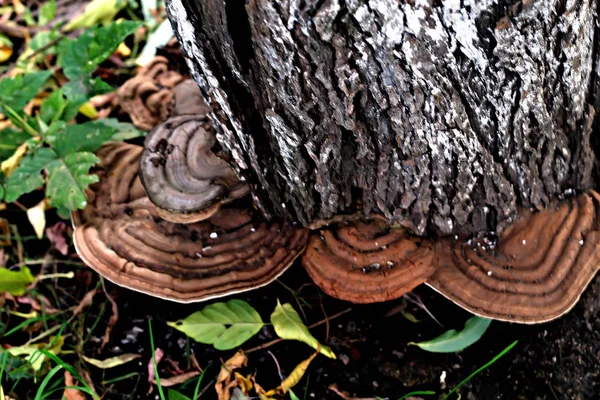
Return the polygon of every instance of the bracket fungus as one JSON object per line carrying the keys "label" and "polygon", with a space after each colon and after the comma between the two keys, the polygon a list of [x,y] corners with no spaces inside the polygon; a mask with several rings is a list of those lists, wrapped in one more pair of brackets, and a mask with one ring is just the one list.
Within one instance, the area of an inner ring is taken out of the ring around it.
{"label": "bracket fungus", "polygon": [[150,132],[146,140],[140,167],[142,182],[150,198],[163,218],[170,221],[180,223],[191,223],[205,219],[217,212],[222,204],[245,196],[249,191],[248,185],[240,181],[225,159],[220,157],[213,151],[216,141],[209,119],[201,114],[174,116]]}
{"label": "bracket fungus", "polygon": [[121,108],[129,114],[135,126],[141,129],[150,130],[159,123],[167,119],[171,114],[174,87],[184,81],[184,77],[180,74],[168,69],[168,61],[165,57],[157,56],[134,77],[130,79],[119,88],[117,92]]}
{"label": "bracket fungus", "polygon": [[430,242],[410,235],[402,228],[390,228],[384,220],[372,219],[368,221],[357,221],[347,224],[338,224],[335,229],[324,229],[311,236],[302,262],[312,279],[327,293],[335,297],[357,303],[369,303],[395,299],[408,292],[425,281],[434,271],[434,254]]}
{"label": "bracket fungus", "polygon": [[283,272],[304,249],[308,236],[308,231],[286,222],[276,221],[267,222],[251,207],[240,208],[233,205],[223,208],[211,218],[201,222],[183,225],[162,220],[145,193],[138,175],[139,158],[142,152],[142,147],[123,143],[106,145],[98,152],[101,162],[95,170],[101,181],[88,189],[89,204],[85,210],[72,214],[75,227],[74,241],[78,253],[85,263],[110,280],[120,285],[152,295],[180,302],[199,301],[253,289],[268,284]]}
{"label": "bracket fungus", "polygon": [[520,219],[506,230],[495,245],[474,239],[470,242],[445,240],[438,242],[435,247],[438,259],[434,274],[427,280],[427,284],[460,306],[476,314],[489,318],[524,323],[538,323],[554,319],[569,311],[575,304],[600,267],[600,196],[593,190],[588,194],[581,194],[576,197],[538,212],[522,211]]}

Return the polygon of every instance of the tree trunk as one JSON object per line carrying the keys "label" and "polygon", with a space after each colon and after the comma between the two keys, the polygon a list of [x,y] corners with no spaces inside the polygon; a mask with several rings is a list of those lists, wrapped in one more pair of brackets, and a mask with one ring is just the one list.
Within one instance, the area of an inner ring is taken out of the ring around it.
{"label": "tree trunk", "polygon": [[251,182],[255,204],[267,215],[288,216],[309,227],[338,216],[353,213],[378,214],[404,225],[418,234],[452,234],[501,229],[515,218],[518,206],[542,208],[555,198],[593,186],[597,137],[592,139],[594,112],[600,105],[600,35],[597,0],[406,0],[167,0],[167,11],[193,75],[213,107],[219,142],[230,151],[237,172]]}

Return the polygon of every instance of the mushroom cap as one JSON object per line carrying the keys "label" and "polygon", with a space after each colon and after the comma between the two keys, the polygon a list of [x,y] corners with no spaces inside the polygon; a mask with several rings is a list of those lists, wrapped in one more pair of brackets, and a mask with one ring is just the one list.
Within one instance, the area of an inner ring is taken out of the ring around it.
{"label": "mushroom cap", "polygon": [[324,229],[312,234],[302,261],[311,278],[329,295],[356,303],[368,303],[386,301],[400,297],[425,281],[434,272],[434,254],[430,242],[410,235],[403,228],[390,228],[386,222],[378,219],[365,221],[356,221],[349,224],[338,224],[335,228]]}
{"label": "mushroom cap", "polygon": [[225,160],[214,154],[212,149],[217,143],[209,121],[204,115],[182,115],[173,117],[150,132],[145,143],[145,148],[140,161],[140,173],[146,192],[164,219],[179,223],[191,223],[205,219],[216,213],[221,204],[245,196],[249,191],[248,185],[238,179],[234,171]]}
{"label": "mushroom cap", "polygon": [[252,208],[225,207],[208,220],[192,224],[177,224],[162,220],[144,192],[137,173],[142,147],[121,143],[104,146],[98,153],[102,160],[96,172],[101,180],[89,189],[89,204],[84,211],[73,213],[75,228],[74,239],[76,250],[85,263],[114,283],[155,296],[181,302],[199,301],[249,290],[268,284],[286,270],[305,247],[309,232],[286,222],[267,222]]}
{"label": "mushroom cap", "polygon": [[499,239],[497,245],[491,247],[483,241],[474,239],[470,242],[446,240],[438,242],[435,247],[438,260],[434,274],[427,279],[427,284],[455,303],[475,314],[494,319],[524,323],[539,323],[555,319],[569,311],[574,305],[600,267],[600,223],[599,214],[600,195],[592,191],[538,212],[522,211],[519,220],[509,227]]}

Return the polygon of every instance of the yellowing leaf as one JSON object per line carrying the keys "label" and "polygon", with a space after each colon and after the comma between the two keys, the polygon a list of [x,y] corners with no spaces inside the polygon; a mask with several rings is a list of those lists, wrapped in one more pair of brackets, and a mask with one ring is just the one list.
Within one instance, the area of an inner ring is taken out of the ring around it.
{"label": "yellowing leaf", "polygon": [[239,350],[236,354],[229,359],[225,363],[221,368],[216,380],[215,387],[219,400],[231,400],[230,389],[238,385],[237,380],[232,380],[233,371],[247,365],[247,357],[243,351]]}
{"label": "yellowing leaf", "polygon": [[83,13],[64,26],[63,31],[66,32],[81,28],[89,28],[98,23],[106,24],[112,22],[119,11],[128,3],[122,0],[92,0],[86,7]]}
{"label": "yellowing leaf", "polygon": [[12,173],[18,166],[20,162],[23,158],[28,148],[27,143],[23,143],[17,148],[11,157],[4,161],[0,164],[0,168],[3,174],[8,178]]}
{"label": "yellowing leaf", "polygon": [[107,369],[122,365],[129,362],[142,356],[139,354],[135,354],[129,353],[109,358],[102,360],[87,357],[84,355],[82,356],[85,361],[93,365],[98,368],[103,369]]}
{"label": "yellowing leaf", "polygon": [[296,366],[290,375],[286,378],[282,382],[278,388],[271,390],[264,395],[267,396],[273,396],[277,394],[284,395],[301,380],[309,365],[319,352],[321,348],[317,348],[317,352],[313,353],[309,358],[303,361]]}
{"label": "yellowing leaf", "polygon": [[13,49],[11,47],[3,45],[0,45],[0,64],[9,60],[13,53]]}
{"label": "yellowing leaf", "polygon": [[33,227],[36,234],[39,239],[43,237],[46,224],[45,212],[46,206],[46,200],[44,199],[39,203],[35,206],[27,210],[27,216],[29,221]]}
{"label": "yellowing leaf", "polygon": [[212,344],[217,350],[228,350],[237,347],[259,332],[264,324],[261,319],[259,314],[247,303],[241,300],[234,299],[224,303],[215,303],[205,307],[203,310],[193,313],[183,320],[172,322],[168,322],[168,325],[181,331],[193,339],[201,343],[208,344]]}
{"label": "yellowing leaf", "polygon": [[34,278],[29,269],[25,265],[19,271],[15,271],[4,268],[0,268],[0,293],[5,292],[18,296],[23,295],[28,285],[34,282]]}
{"label": "yellowing leaf", "polygon": [[90,102],[86,102],[79,108],[79,112],[85,116],[91,119],[97,118],[96,117],[98,113],[96,109]]}
{"label": "yellowing leaf", "polygon": [[278,300],[277,306],[271,316],[271,321],[278,336],[284,339],[301,341],[316,349],[320,349],[321,353],[330,358],[335,359],[336,357],[332,350],[327,346],[321,345],[310,333],[297,313],[289,303],[283,304],[282,306]]}
{"label": "yellowing leaf", "polygon": [[123,41],[118,47],[116,51],[122,56],[125,57],[129,57],[131,54],[131,50]]}
{"label": "yellowing leaf", "polygon": [[62,351],[62,347],[64,343],[64,336],[60,336],[56,341],[51,340],[50,344],[46,344],[42,343],[19,346],[6,349],[12,356],[27,355],[26,361],[30,363],[35,371],[39,371],[41,368],[46,356],[38,350],[45,349],[50,353],[57,355]]}

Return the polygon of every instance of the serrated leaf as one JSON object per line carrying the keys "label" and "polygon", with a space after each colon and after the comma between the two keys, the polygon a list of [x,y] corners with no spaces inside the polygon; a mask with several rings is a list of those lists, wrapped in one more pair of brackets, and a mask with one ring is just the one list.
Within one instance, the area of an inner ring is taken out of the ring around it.
{"label": "serrated leaf", "polygon": [[283,339],[290,340],[297,340],[307,344],[315,349],[320,349],[321,353],[330,358],[335,359],[336,357],[332,350],[327,346],[320,344],[311,334],[306,326],[302,321],[298,314],[288,302],[282,306],[278,300],[275,310],[271,316],[271,321],[278,336]]}
{"label": "serrated leaf", "polygon": [[89,152],[93,152],[100,148],[104,143],[112,139],[113,135],[116,133],[116,129],[109,125],[98,121],[91,121],[81,124],[75,124],[67,126],[54,134],[46,136],[46,140],[51,144],[53,148],[59,156],[65,156],[69,154],[81,151]]}
{"label": "serrated leaf", "polygon": [[59,47],[59,63],[63,68],[63,72],[70,80],[75,81],[90,76],[97,66],[112,54],[123,40],[137,29],[141,23],[130,21],[122,21],[118,23],[115,22],[105,27],[96,27],[87,30],[75,40],[67,41],[63,41]]}
{"label": "serrated leaf", "polygon": [[93,154],[88,152],[78,152],[69,154],[62,158],[54,160],[48,167],[49,175],[46,190],[46,196],[49,200],[51,205],[58,207],[65,207],[72,211],[85,208],[87,201],[85,190],[90,184],[98,181],[98,176],[88,174],[90,168],[100,160]]}
{"label": "serrated leaf", "polygon": [[21,144],[32,136],[22,131],[8,128],[0,131],[0,161],[6,159],[12,155],[17,149]]}
{"label": "serrated leaf", "polygon": [[84,355],[82,356],[85,361],[90,364],[98,368],[103,369],[107,369],[116,367],[127,363],[131,361],[141,357],[141,354],[137,354],[127,353],[129,354],[124,354],[117,356],[105,359],[106,360],[100,360],[88,357]]}
{"label": "serrated leaf", "polygon": [[147,132],[138,129],[131,123],[120,122],[116,119],[112,118],[104,118],[95,122],[106,125],[116,130],[111,139],[111,141],[122,141],[145,136]]}
{"label": "serrated leaf", "polygon": [[38,25],[41,26],[47,25],[49,23],[53,20],[57,10],[57,8],[55,0],[49,0],[42,5],[39,10]]}
{"label": "serrated leaf", "polygon": [[49,97],[45,99],[40,108],[40,117],[47,125],[53,121],[63,120],[64,122],[68,122],[76,116],[81,105],[67,100],[62,89],[60,89],[52,92],[52,93]]}
{"label": "serrated leaf", "polygon": [[25,106],[38,92],[52,73],[52,71],[40,71],[42,72],[29,73],[24,75],[20,75],[14,78],[3,78],[0,82],[0,112],[5,113],[6,111],[2,105],[5,104],[9,106],[15,111],[19,111],[25,107]]}
{"label": "serrated leaf", "polygon": [[47,170],[50,164],[57,159],[56,153],[52,150],[48,148],[42,148],[32,154],[22,159],[19,165],[9,177],[6,184],[6,201],[11,202],[15,201],[22,195],[30,192],[43,185],[45,179],[42,175],[42,171]]}
{"label": "serrated leaf", "polygon": [[413,342],[408,343],[408,345],[416,345],[422,349],[430,352],[447,353],[457,352],[462,350],[471,345],[479,340],[488,328],[491,322],[490,319],[475,316],[466,321],[463,330],[459,331],[452,329],[437,337],[431,340],[417,343]]}
{"label": "serrated leaf", "polygon": [[235,348],[239,346],[260,331],[264,324],[256,310],[247,303],[241,300],[234,299],[224,303],[215,303],[205,307],[203,310],[193,313],[183,320],[172,322],[168,322],[168,325],[177,329],[198,342],[206,344],[212,344],[217,350],[227,350]]}
{"label": "serrated leaf", "polygon": [[13,295],[18,296],[23,295],[28,285],[29,285],[35,280],[29,269],[25,265],[18,271],[9,270],[5,268],[0,268],[0,293],[7,292]]}

